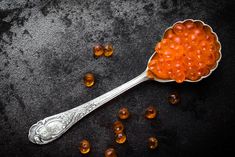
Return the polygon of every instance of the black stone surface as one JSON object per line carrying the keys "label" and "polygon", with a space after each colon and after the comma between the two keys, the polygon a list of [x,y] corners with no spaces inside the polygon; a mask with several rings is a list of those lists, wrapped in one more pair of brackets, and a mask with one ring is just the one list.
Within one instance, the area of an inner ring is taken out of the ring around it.
{"label": "black stone surface", "polygon": [[[103,156],[104,150],[111,146],[116,149],[119,157],[173,157],[225,156],[229,153],[234,154],[234,131],[235,123],[234,119],[235,73],[234,69],[235,65],[234,30],[234,1],[227,2],[216,0],[199,1],[173,0],[132,0],[118,0],[114,1],[106,0],[40,0],[19,0],[10,1],[0,0],[0,157],[28,156],[33,157],[73,157],[82,156],[77,149],[80,140],[87,138],[91,143],[92,149],[88,156],[95,157]],[[199,19],[212,26],[221,41],[223,57],[217,70],[209,77],[198,83],[186,83],[180,84],[172,83],[162,84],[157,82],[149,81],[137,86],[108,103],[85,118],[77,124],[58,140],[47,145],[41,146],[30,143],[27,137],[29,127],[40,119],[72,108],[96,97],[122,84],[138,75],[145,69],[148,59],[153,52],[156,42],[160,40],[165,29],[177,21],[187,18]],[[117,119],[116,114],[121,105],[128,107],[132,117],[124,122],[126,128],[127,142],[121,146],[115,143],[111,125]],[[116,50],[111,58],[104,58],[94,59],[92,55],[92,44],[111,42]],[[154,120],[146,120],[143,116],[144,110],[151,104],[159,109],[159,117]],[[97,80],[95,86],[89,89],[83,86],[82,78],[86,72],[93,72]],[[178,106],[172,106],[167,103],[167,97],[171,91],[178,91],[183,99]],[[159,140],[159,150],[149,151],[146,146],[148,137],[153,135],[157,136]]]}

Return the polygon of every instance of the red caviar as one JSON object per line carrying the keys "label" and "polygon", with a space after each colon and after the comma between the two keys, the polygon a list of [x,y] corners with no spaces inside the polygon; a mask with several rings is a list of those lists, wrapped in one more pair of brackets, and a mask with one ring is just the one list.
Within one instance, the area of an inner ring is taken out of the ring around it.
{"label": "red caviar", "polygon": [[[197,80],[206,75],[210,72],[210,69],[215,68],[216,62],[220,57],[220,44],[217,39],[216,35],[212,32],[211,28],[205,25],[199,21],[187,20],[183,22],[178,22],[171,28],[166,31],[161,42],[157,43],[155,50],[157,53],[151,60],[148,65],[148,69],[152,72],[147,74],[153,73],[157,77],[161,79],[172,79],[179,83],[183,82],[186,79],[193,80],[191,81]],[[152,77],[152,75],[149,76]]]}

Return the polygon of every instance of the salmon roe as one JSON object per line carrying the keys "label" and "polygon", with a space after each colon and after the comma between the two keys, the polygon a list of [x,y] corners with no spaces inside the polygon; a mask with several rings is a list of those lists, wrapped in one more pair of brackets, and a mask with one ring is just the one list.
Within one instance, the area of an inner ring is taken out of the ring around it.
{"label": "salmon roe", "polygon": [[89,142],[89,141],[84,139],[84,141],[83,139],[80,143],[79,149],[82,154],[86,154],[89,153],[91,148],[90,149],[91,146]]}
{"label": "salmon roe", "polygon": [[[217,39],[216,35],[212,31],[210,27],[206,25],[199,21],[187,20],[183,22],[178,22],[171,28],[166,31],[161,42],[157,43],[155,49],[156,53],[151,60],[148,65],[149,70],[157,77],[161,79],[173,79],[178,83],[182,83],[186,79],[194,81],[199,79],[203,76],[208,75],[211,69],[215,67],[217,61],[220,57],[220,44]],[[151,75],[148,77],[152,77]]]}

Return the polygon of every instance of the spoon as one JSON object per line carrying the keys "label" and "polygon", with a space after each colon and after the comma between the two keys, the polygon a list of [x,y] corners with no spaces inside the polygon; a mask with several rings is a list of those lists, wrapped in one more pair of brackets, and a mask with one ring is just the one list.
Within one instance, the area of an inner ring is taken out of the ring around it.
{"label": "spoon", "polygon": [[[147,77],[148,66],[145,71],[138,76],[122,85],[98,97],[79,106],[61,113],[51,116],[39,121],[35,124],[30,127],[28,137],[30,141],[36,144],[46,144],[53,141],[58,138],[63,134],[71,127],[80,120],[87,115],[96,109],[124,92],[137,85],[145,81],[150,80],[150,79],[151,78]],[[184,80],[187,82],[197,82],[207,77],[216,69],[221,58],[221,45],[219,50],[220,56],[220,58],[218,59],[216,64],[213,69],[212,68],[208,74],[209,75],[203,76],[199,79],[194,81],[190,80]],[[155,76],[152,80],[153,80],[164,83],[175,81],[173,80],[168,80],[160,79]],[[216,33],[213,32],[212,28],[201,21],[204,25],[209,27],[215,35],[217,37]],[[155,51],[152,56],[150,58],[148,62],[149,63],[154,55],[156,55]],[[196,20],[188,19],[186,20],[190,20],[194,21]],[[220,43],[216,37],[218,43],[221,44]],[[173,26],[168,28],[168,29],[173,27],[174,25]]]}

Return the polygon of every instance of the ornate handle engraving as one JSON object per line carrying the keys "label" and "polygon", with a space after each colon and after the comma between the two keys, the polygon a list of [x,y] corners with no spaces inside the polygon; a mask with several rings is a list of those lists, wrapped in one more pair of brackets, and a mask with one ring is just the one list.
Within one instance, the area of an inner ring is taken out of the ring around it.
{"label": "ornate handle engraving", "polygon": [[64,133],[72,126],[81,119],[94,110],[127,90],[142,82],[147,80],[148,79],[146,76],[146,71],[140,75],[124,84],[98,97],[84,104],[70,110],[51,116],[44,119],[31,126],[28,137],[31,142],[38,144],[46,144],[58,138]]}
{"label": "ornate handle engraving", "polygon": [[74,124],[88,114],[90,110],[94,109],[96,106],[96,104],[94,103],[89,102],[87,103],[82,105],[78,107],[59,114],[48,117],[42,120],[41,120],[32,126],[29,131],[29,136],[28,136],[30,141],[37,144],[45,144],[50,142],[59,137],[65,132]]}

